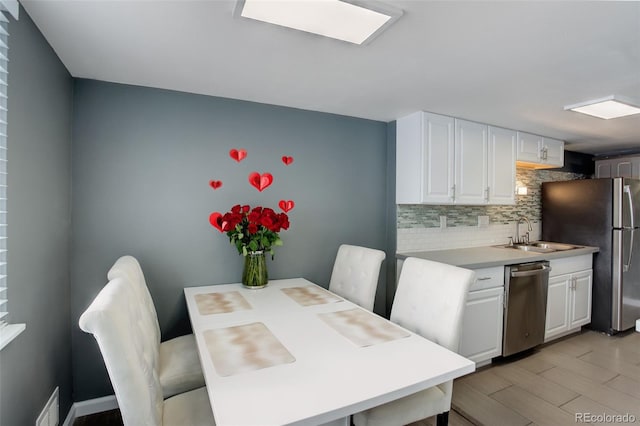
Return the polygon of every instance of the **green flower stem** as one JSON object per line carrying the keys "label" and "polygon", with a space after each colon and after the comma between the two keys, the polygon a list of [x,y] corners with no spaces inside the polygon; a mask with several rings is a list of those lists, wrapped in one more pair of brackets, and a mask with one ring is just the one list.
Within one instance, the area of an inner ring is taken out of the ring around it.
{"label": "green flower stem", "polygon": [[248,252],[244,259],[244,266],[242,278],[242,282],[245,286],[252,287],[257,287],[266,285],[268,282],[268,275],[264,251],[256,251],[254,252]]}

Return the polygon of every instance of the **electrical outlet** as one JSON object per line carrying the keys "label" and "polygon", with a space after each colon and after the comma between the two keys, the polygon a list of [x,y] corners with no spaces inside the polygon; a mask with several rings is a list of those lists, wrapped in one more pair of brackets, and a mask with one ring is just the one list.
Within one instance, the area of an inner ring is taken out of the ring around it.
{"label": "electrical outlet", "polygon": [[479,216],[477,217],[478,221],[478,227],[488,227],[489,225],[489,216]]}

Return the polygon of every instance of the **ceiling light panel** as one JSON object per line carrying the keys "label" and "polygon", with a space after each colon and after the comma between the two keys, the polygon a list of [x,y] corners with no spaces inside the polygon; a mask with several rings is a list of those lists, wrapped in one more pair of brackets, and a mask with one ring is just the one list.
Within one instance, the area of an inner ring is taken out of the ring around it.
{"label": "ceiling light panel", "polygon": [[350,2],[335,0],[239,0],[236,12],[240,16],[294,29],[345,41],[356,44],[363,44],[379,34],[385,28],[398,18],[402,14],[395,11],[372,10]]}
{"label": "ceiling light panel", "polygon": [[622,117],[640,113],[640,107],[634,105],[626,100],[622,100],[618,97],[612,95],[607,97],[573,105],[565,106],[564,110],[570,110],[603,119],[609,119]]}

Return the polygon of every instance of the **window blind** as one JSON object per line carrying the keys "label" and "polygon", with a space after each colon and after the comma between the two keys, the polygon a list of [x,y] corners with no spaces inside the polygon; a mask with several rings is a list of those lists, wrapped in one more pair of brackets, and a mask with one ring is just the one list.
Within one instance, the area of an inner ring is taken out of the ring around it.
{"label": "window blind", "polygon": [[8,124],[8,73],[9,51],[9,14],[17,21],[20,7],[17,0],[0,0],[0,350],[25,330],[27,324],[8,323],[9,293],[7,282],[7,201],[7,164],[8,158],[7,154]]}
{"label": "window blind", "polygon": [[8,314],[7,268],[7,154],[7,104],[8,62],[9,36],[8,27],[9,21],[5,12],[0,12],[0,329],[6,326],[6,318]]}

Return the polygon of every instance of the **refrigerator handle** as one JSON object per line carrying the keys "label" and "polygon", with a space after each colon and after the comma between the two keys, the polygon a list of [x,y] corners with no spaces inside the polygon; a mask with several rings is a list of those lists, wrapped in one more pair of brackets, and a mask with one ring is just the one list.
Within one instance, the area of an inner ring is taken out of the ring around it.
{"label": "refrigerator handle", "polygon": [[634,240],[634,235],[635,229],[630,230],[631,234],[629,239],[628,260],[623,266],[623,272],[628,272],[631,265],[633,252]]}
{"label": "refrigerator handle", "polygon": [[635,228],[634,219],[634,212],[635,212],[633,204],[633,198],[631,192],[630,186],[625,184],[623,190],[626,195],[628,199],[628,205],[630,222],[629,227],[631,228]]}

